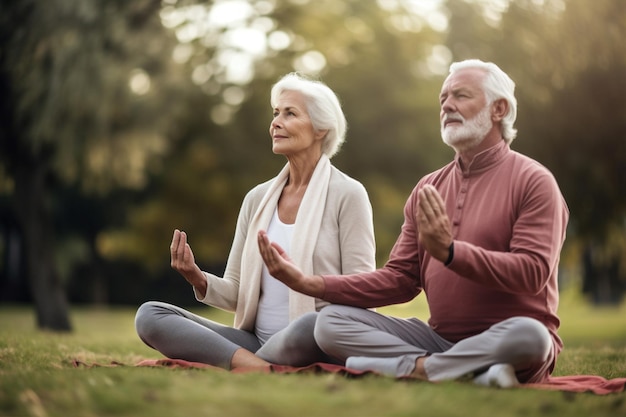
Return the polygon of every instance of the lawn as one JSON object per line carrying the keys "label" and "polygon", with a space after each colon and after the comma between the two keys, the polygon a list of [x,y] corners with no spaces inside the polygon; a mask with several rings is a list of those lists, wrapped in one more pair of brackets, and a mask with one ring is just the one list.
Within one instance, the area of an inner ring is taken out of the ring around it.
{"label": "lawn", "polygon": [[[457,382],[434,384],[414,381],[405,382],[377,376],[351,378],[328,374],[237,374],[209,370],[133,367],[140,359],[161,357],[143,344],[135,335],[133,324],[134,308],[74,308],[71,315],[75,330],[71,335],[36,331],[32,310],[26,307],[0,305],[0,416],[72,417],[77,416],[139,416],[162,417],[214,416],[297,417],[320,416],[496,416],[500,417],[515,416],[626,416],[626,393],[603,396],[528,389],[501,390]],[[563,297],[560,312],[563,321],[560,333],[567,346],[560,357],[555,375],[592,374],[609,378],[626,376],[626,306],[597,309],[574,296]],[[392,315],[427,317],[427,310],[422,303],[414,302],[379,310]],[[129,365],[112,367],[73,367],[72,358],[91,364],[109,364],[114,361]],[[231,322],[231,315],[215,310],[200,309],[202,313],[216,320]]]}

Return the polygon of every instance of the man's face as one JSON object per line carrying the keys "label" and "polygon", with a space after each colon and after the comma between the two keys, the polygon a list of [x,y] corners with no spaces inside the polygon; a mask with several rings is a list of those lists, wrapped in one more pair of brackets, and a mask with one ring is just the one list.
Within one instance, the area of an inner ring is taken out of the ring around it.
{"label": "man's face", "polygon": [[467,120],[462,117],[459,113],[453,114],[449,114],[449,119],[461,120],[460,121],[447,124],[442,123],[441,131],[443,142],[457,150],[461,151],[467,149],[473,148],[480,144],[487,135],[493,126],[491,119],[491,107],[487,104],[480,112],[471,119]]}
{"label": "man's face", "polygon": [[480,69],[463,69],[449,76],[444,83],[440,96],[440,103],[441,107],[440,116],[442,138],[444,142],[458,151],[470,149],[480,144],[492,128],[493,124],[491,117],[491,107],[487,102],[482,85],[484,74]]}

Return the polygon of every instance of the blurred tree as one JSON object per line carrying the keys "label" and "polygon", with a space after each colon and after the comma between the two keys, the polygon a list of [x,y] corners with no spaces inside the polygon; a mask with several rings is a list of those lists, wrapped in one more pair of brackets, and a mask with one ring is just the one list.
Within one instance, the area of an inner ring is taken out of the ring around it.
{"label": "blurred tree", "polygon": [[[583,279],[582,288],[596,303],[619,303],[626,289],[626,166],[626,102],[623,98],[626,93],[626,3],[604,0],[590,2],[582,0],[569,0],[558,23],[544,28],[544,51],[541,55],[537,84],[552,89],[552,97],[529,110],[528,118],[535,121],[535,132],[543,131],[543,141],[537,141],[538,151],[544,160],[553,167],[556,176],[561,179],[563,191],[572,211],[572,232],[582,240],[580,258]],[[544,117],[550,111],[551,118]]]}
{"label": "blurred tree", "polygon": [[[508,3],[466,2],[448,1],[451,21],[448,43],[456,60],[471,57],[478,57],[498,63],[516,80],[519,109],[518,127],[519,134],[513,146],[548,166],[557,178],[571,211],[569,242],[576,251],[575,259],[583,276],[584,290],[593,295],[596,301],[615,302],[620,300],[626,285],[626,191],[626,103],[622,98],[626,92],[626,24],[626,3],[609,0],[588,1],[584,0],[546,1],[520,0]],[[598,291],[606,295],[599,298]]]}
{"label": "blurred tree", "polygon": [[[243,196],[252,186],[275,175],[286,161],[269,150],[270,87],[281,75],[296,70],[323,80],[340,95],[349,124],[347,143],[332,163],[364,183],[373,203],[379,263],[385,261],[402,221],[402,205],[418,178],[450,160],[453,152],[440,141],[437,94],[451,61],[472,57],[498,62],[518,83],[520,137],[512,146],[538,159],[554,172],[573,211],[570,237],[584,236],[586,242],[596,241],[586,260],[597,269],[602,261],[610,275],[614,269],[611,252],[624,254],[624,102],[624,7],[621,2],[572,0],[447,1],[439,8],[424,9],[427,3],[408,0],[383,1],[341,0],[235,0],[215,2],[190,0],[112,0],[104,3],[96,0],[26,0],[0,4],[0,213],[4,269],[18,263],[9,260],[22,235],[28,259],[26,268],[41,328],[69,328],[63,285],[71,278],[73,288],[91,288],[95,295],[81,298],[107,302],[107,292],[125,286],[124,300],[143,298],[149,292],[139,283],[149,275],[157,286],[170,271],[168,247],[173,227],[188,230],[199,264],[220,274],[232,239],[236,218]],[[14,210],[7,210],[5,202],[10,197]],[[622,255],[618,271],[626,269]],[[138,282],[122,284],[130,276]],[[17,229],[11,216],[19,218]]]}
{"label": "blurred tree", "polygon": [[[171,91],[171,86],[159,84],[159,78],[171,71],[171,61],[162,59],[170,44],[158,18],[160,0],[121,1],[26,0],[17,2],[3,2],[0,8],[0,96],[1,122],[0,162],[4,173],[2,193],[10,196],[19,224],[26,261],[25,271],[35,304],[38,327],[56,330],[71,330],[66,295],[57,256],[68,258],[55,227],[55,215],[66,209],[59,191],[73,183],[85,194],[104,196],[117,187],[138,188],[145,184],[146,174],[159,167],[153,163],[167,151],[167,143],[162,134],[163,127],[155,116],[163,109],[165,96]],[[175,114],[175,103],[168,104],[168,111]]]}
{"label": "blurred tree", "polygon": [[[130,256],[157,267],[170,259],[166,249],[173,227],[188,230],[197,260],[218,269],[226,258],[233,235],[236,217],[244,194],[254,185],[275,175],[285,162],[284,158],[272,155],[268,130],[271,117],[269,101],[270,87],[283,74],[296,70],[323,80],[339,94],[349,123],[348,138],[344,148],[333,161],[337,166],[363,182],[370,193],[375,210],[379,260],[384,261],[396,238],[402,219],[402,205],[419,176],[448,160],[451,154],[439,138],[437,99],[442,73],[429,69],[426,62],[439,42],[441,36],[427,24],[425,18],[407,10],[404,1],[382,10],[376,3],[353,0],[326,0],[313,2],[257,2],[202,3],[182,2],[164,7],[163,20],[182,39],[192,77],[206,96],[189,95],[190,110],[180,132],[182,145],[175,153],[165,175],[159,179],[155,198],[133,209],[129,227],[107,233],[103,240],[111,257]],[[221,15],[228,4],[238,3],[239,13],[214,21],[212,16]],[[233,61],[250,73],[233,75],[230,65]],[[249,45],[257,43],[263,52],[259,54]],[[246,35],[247,42],[236,43],[234,39]],[[163,254],[156,260],[155,253]]]}

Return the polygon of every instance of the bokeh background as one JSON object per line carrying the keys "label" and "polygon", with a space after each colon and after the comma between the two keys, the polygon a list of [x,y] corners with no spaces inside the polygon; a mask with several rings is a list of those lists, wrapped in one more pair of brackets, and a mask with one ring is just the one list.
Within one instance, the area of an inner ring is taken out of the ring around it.
{"label": "bokeh background", "polygon": [[271,153],[269,92],[272,84],[287,72],[298,71],[325,81],[340,96],[349,123],[348,140],[332,163],[367,186],[373,207],[379,267],[384,263],[401,227],[403,204],[419,177],[451,160],[453,153],[439,138],[438,93],[451,62],[472,57],[495,62],[517,82],[519,135],[511,147],[538,160],[554,173],[569,205],[571,218],[560,268],[561,289],[580,293],[593,305],[613,306],[622,302],[626,286],[626,4],[620,0],[166,0],[14,0],[0,3],[0,302],[32,305],[39,328],[67,331],[72,329],[69,311],[73,305],[137,305],[150,298],[185,305],[196,304],[188,284],[169,267],[169,245],[174,227],[187,231],[198,263],[203,269],[221,274],[228,254],[241,201],[251,187],[274,176],[286,161]]}

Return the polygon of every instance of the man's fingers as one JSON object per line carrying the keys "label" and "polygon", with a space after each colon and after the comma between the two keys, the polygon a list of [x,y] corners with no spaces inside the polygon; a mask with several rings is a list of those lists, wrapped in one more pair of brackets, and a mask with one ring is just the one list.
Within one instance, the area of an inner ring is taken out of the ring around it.
{"label": "man's fingers", "polygon": [[419,191],[419,208],[427,220],[432,221],[445,213],[445,204],[442,198],[435,188],[431,185],[427,184]]}
{"label": "man's fingers", "polygon": [[437,208],[437,211],[441,213],[445,212],[445,203],[443,199],[437,190],[433,187],[429,190],[429,198],[432,206]]}
{"label": "man's fingers", "polygon": [[436,191],[432,186],[428,186],[424,188],[425,202],[428,205],[429,213],[438,214],[440,208],[436,197],[438,193]]}
{"label": "man's fingers", "polygon": [[434,208],[431,202],[428,190],[427,188],[422,188],[419,193],[419,213],[421,214],[422,218],[429,221],[433,220],[435,215]]}

